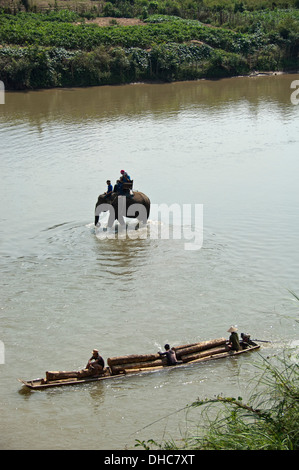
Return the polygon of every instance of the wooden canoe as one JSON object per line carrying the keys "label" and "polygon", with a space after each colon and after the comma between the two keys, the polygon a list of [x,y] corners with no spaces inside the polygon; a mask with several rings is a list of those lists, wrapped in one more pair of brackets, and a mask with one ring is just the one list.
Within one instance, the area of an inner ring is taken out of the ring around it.
{"label": "wooden canoe", "polygon": [[[170,366],[161,361],[161,363],[157,363],[156,355],[154,355],[153,365],[151,368],[148,362],[144,362],[135,363],[135,366],[126,368],[125,362],[123,365],[123,369],[116,369],[118,373],[113,373],[113,369],[108,366],[105,370],[105,374],[98,376],[78,377],[47,381],[46,379],[40,378],[29,380],[18,379],[26,388],[33,390],[39,390],[70,385],[74,385],[87,384],[91,382],[96,382],[130,376],[138,374],[139,375],[159,370],[184,368],[196,364],[213,360],[233,357],[259,349],[261,347],[256,343],[251,341],[251,345],[245,349],[238,351],[231,352],[214,346],[210,348],[210,352],[207,348],[203,352],[201,347],[197,357],[198,358],[192,359],[196,353],[190,354],[188,362],[184,362],[181,360],[174,366]],[[174,349],[183,351],[183,348],[190,349],[194,348],[194,343],[192,345],[186,345],[183,347],[178,347]],[[124,357],[131,357],[129,356],[124,356],[120,358],[122,363]],[[133,356],[135,361],[137,356]],[[139,357],[145,358],[144,355]],[[115,361],[116,357],[112,359]],[[195,343],[196,344],[203,344],[201,343]],[[183,358],[188,356],[184,355]],[[108,364],[110,362],[108,358]],[[218,340],[213,340],[217,342]]]}

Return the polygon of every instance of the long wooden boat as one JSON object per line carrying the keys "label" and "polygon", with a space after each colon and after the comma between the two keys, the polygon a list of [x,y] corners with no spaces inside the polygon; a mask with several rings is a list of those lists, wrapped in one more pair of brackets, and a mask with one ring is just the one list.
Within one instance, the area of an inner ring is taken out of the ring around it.
{"label": "long wooden boat", "polygon": [[166,359],[157,354],[135,355],[108,358],[108,367],[106,367],[102,375],[92,376],[81,376],[84,371],[66,372],[46,372],[46,378],[38,378],[31,380],[27,380],[17,379],[27,388],[33,390],[41,390],[56,387],[85,384],[135,375],[140,375],[156,371],[183,368],[196,364],[213,360],[235,357],[259,349],[260,345],[252,341],[243,348],[238,351],[228,351],[226,345],[227,341],[223,338],[220,339],[174,347],[178,360],[177,365],[167,365]]}

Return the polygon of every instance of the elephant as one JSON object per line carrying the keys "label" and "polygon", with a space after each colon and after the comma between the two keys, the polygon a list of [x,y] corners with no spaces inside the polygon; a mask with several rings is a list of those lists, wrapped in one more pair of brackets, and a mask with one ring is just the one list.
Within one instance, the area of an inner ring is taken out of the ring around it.
{"label": "elephant", "polygon": [[150,211],[150,199],[144,193],[137,191],[133,191],[133,195],[121,196],[113,192],[111,197],[105,197],[105,194],[99,195],[95,208],[95,225],[98,225],[99,221],[99,217],[102,212],[109,211],[108,227],[112,227],[115,220],[118,220],[121,225],[125,225],[124,217],[132,218],[136,218],[143,223],[146,223],[148,219]]}

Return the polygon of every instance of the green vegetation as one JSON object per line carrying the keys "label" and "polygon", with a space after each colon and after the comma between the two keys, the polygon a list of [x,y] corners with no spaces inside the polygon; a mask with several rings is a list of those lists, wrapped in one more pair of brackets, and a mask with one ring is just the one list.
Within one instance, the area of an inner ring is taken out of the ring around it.
{"label": "green vegetation", "polygon": [[200,424],[194,436],[185,438],[178,443],[173,440],[159,444],[153,440],[145,441],[136,440],[136,446],[149,450],[153,448],[172,450],[176,449],[187,450],[299,450],[299,381],[298,354],[291,354],[288,356],[278,360],[276,366],[266,359],[261,365],[262,373],[261,377],[255,385],[257,391],[250,397],[248,403],[244,403],[241,397],[236,398],[219,396],[213,399],[197,400],[185,409],[189,410],[198,407],[204,408],[201,414]]}
{"label": "green vegetation", "polygon": [[[247,74],[254,70],[280,70],[298,67],[299,37],[299,0],[277,1],[273,10],[273,2],[267,1],[246,0],[238,2],[234,0],[179,0],[175,1],[113,0],[96,4],[88,9],[77,8],[60,10],[56,1],[54,11],[49,8],[38,13],[38,5],[27,2],[25,6],[26,12],[7,6],[3,8],[0,14],[0,78],[8,88],[16,89],[64,86],[82,86],[124,83],[143,80],[162,81],[214,78]],[[108,26],[100,26],[87,20],[100,15],[114,17]],[[123,16],[128,18],[139,17],[143,23],[126,26],[120,25],[117,19]]]}

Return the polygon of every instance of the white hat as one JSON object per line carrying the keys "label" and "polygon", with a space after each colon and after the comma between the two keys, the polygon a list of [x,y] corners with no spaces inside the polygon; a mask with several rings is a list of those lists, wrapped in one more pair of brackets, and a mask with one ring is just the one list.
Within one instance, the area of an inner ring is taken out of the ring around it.
{"label": "white hat", "polygon": [[231,333],[233,332],[237,332],[239,330],[235,327],[231,326],[227,331]]}

